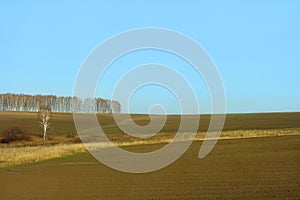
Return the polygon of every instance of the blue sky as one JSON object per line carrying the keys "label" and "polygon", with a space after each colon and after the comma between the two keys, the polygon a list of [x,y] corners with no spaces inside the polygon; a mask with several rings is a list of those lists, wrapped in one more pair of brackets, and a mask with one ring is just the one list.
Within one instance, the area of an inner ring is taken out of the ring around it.
{"label": "blue sky", "polygon": [[[64,1],[21,1],[1,0],[0,5],[0,93],[53,94],[60,96],[71,96],[73,92],[73,86],[78,72],[82,63],[96,46],[111,36],[127,30],[146,27],[158,27],[172,29],[182,33],[192,38],[204,47],[218,68],[223,80],[227,98],[227,112],[257,112],[300,111],[300,11],[300,1],[183,1],[179,4],[175,1]],[[123,73],[139,64],[152,62],[168,64],[187,76],[197,94],[202,112],[210,112],[209,95],[201,78],[188,71],[185,63],[174,56],[159,52],[144,51],[119,59],[103,79],[104,85],[100,82],[97,91],[98,96],[110,99],[114,80],[121,76],[120,66],[124,66]],[[150,85],[137,91],[131,100],[130,105],[131,112],[144,113],[148,111],[152,104],[163,103],[168,113],[178,113],[175,96],[165,89]]]}

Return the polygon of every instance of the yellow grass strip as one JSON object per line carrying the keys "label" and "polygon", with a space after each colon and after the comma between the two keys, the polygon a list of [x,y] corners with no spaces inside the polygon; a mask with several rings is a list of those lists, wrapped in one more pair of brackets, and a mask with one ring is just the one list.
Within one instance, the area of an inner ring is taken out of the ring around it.
{"label": "yellow grass strip", "polygon": [[[222,132],[219,138],[220,140],[225,139],[230,139],[251,138],[258,137],[279,136],[296,135],[300,135],[300,128],[286,128],[284,129],[277,129],[255,130],[238,130],[226,131]],[[151,144],[168,143],[173,142],[175,134],[161,133],[157,135],[148,139],[141,139],[130,137],[125,138],[122,140],[114,141],[112,142],[114,145],[104,142],[92,143],[87,143],[86,145],[89,150],[95,150],[107,147],[118,146],[123,146],[144,145]],[[196,134],[195,138],[192,138],[190,133],[183,133],[181,139],[177,141],[191,141],[189,140],[197,141],[201,141],[205,140],[206,132],[200,132]],[[213,136],[217,134],[213,132],[211,133],[207,133]],[[216,139],[218,138],[212,137],[209,139]]]}
{"label": "yellow grass strip", "polygon": [[0,166],[5,166],[15,164],[20,164],[30,162],[35,162],[48,159],[60,157],[78,152],[84,152],[85,148],[83,144],[57,144],[59,145],[47,146],[35,146],[31,147],[27,146],[23,147],[16,147],[0,148]]}
{"label": "yellow grass strip", "polygon": [[[275,129],[255,130],[239,130],[223,131],[220,136],[220,139],[230,139],[247,138],[260,137],[275,136],[294,135],[299,135],[300,133],[300,128],[285,128],[283,129]],[[205,133],[201,133],[203,134],[197,134],[195,140],[203,140],[204,138]]]}

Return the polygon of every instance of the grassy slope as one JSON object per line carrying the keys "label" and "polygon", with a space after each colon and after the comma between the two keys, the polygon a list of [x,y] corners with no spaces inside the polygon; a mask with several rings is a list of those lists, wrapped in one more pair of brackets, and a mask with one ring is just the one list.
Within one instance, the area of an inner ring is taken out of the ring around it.
{"label": "grassy slope", "polygon": [[[291,128],[300,128],[300,112],[294,113],[271,113],[249,114],[227,114],[224,130],[259,129]],[[40,134],[42,131],[38,124],[36,113],[16,112],[0,112],[0,133],[5,128],[17,125],[27,129],[34,134]],[[48,132],[50,134],[62,134],[64,135],[74,133],[76,132],[72,114],[68,113],[54,113],[53,118],[52,125]],[[123,133],[115,124],[111,114],[99,114],[98,117],[100,123],[106,134],[117,133]],[[177,115],[169,115],[165,125],[161,132],[165,132],[172,133],[177,131],[181,117]],[[132,115],[135,122],[140,125],[144,125],[148,124],[150,119],[148,115]],[[210,119],[210,115],[201,115],[199,131],[204,131],[207,129]]]}

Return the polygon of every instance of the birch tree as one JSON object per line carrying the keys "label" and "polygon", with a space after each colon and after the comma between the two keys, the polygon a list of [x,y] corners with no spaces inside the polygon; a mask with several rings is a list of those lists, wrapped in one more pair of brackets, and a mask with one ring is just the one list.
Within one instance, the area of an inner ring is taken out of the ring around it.
{"label": "birch tree", "polygon": [[73,112],[74,107],[78,112],[95,113],[103,113],[120,112],[121,106],[118,101],[99,98],[87,98],[81,99],[77,97],[58,97],[54,95],[35,95],[17,94],[13,94],[10,93],[6,94],[0,94],[0,111],[17,111],[34,112],[38,112],[41,105],[48,106],[52,112]]}
{"label": "birch tree", "polygon": [[46,135],[47,131],[49,128],[51,123],[52,117],[52,115],[51,108],[47,106],[41,105],[43,106],[40,106],[38,114],[39,122],[39,123],[43,130],[43,137],[45,141],[46,139]]}

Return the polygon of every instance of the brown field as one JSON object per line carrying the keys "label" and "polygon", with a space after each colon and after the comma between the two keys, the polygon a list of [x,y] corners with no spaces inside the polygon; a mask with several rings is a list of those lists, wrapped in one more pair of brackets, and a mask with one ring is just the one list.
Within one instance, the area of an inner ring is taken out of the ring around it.
{"label": "brown field", "polygon": [[[6,166],[0,169],[0,199],[300,199],[300,113],[227,114],[225,125],[220,139],[210,154],[202,160],[198,159],[198,152],[205,134],[211,115],[201,115],[200,127],[192,145],[184,155],[173,164],[161,170],[145,174],[129,174],[116,171],[104,166],[92,157],[78,141],[73,121],[72,114],[54,113],[52,125],[48,133],[48,140],[44,141],[39,137],[41,130],[37,122],[36,113],[8,112],[0,112],[0,131],[11,126],[19,126],[25,128],[32,133],[32,141],[20,142],[8,144],[0,144],[0,166]],[[100,114],[97,118],[111,141],[125,149],[135,152],[148,152],[160,148],[172,140],[180,122],[180,116],[169,115],[165,125],[158,135],[145,139],[139,139],[126,135],[116,126],[111,114]],[[149,115],[132,115],[135,122],[140,125],[145,125],[149,123]],[[32,164],[6,167],[12,164],[28,163]],[[77,152],[86,152],[73,156],[68,156]]]}
{"label": "brown field", "polygon": [[[90,154],[86,153],[70,157],[41,162],[33,164],[0,169],[0,189],[1,199],[300,199],[300,135],[294,136],[266,137],[257,138],[224,140],[219,140],[216,146],[208,156],[201,160],[197,157],[201,142],[193,142],[193,144],[183,156],[174,163],[163,169],[155,172],[144,174],[129,174],[116,171],[105,166],[94,159]],[[160,144],[125,147],[130,151],[141,152],[160,147]]]}
{"label": "brown field", "polygon": [[[257,129],[267,129],[290,128],[300,128],[300,113],[295,112],[293,113],[267,113],[245,114],[227,114],[225,123],[224,130],[234,130]],[[42,131],[38,124],[37,115],[36,113],[17,112],[0,112],[0,133],[5,128],[17,125],[25,128],[33,134],[41,134]],[[53,118],[52,125],[48,131],[49,135],[64,135],[77,133],[73,121],[73,117],[71,113],[54,113]],[[98,118],[101,125],[106,134],[113,134],[122,133],[122,131],[117,127],[111,114],[97,114]],[[180,121],[180,116],[176,115],[169,115],[165,125],[161,131],[165,133],[174,133],[177,131]],[[210,115],[200,115],[199,132],[206,131],[210,120]],[[150,119],[148,115],[138,115],[136,114],[131,116],[135,122],[140,125],[144,125],[148,124]]]}
{"label": "brown field", "polygon": [[[63,156],[78,152],[84,152],[85,148],[80,144],[80,140],[75,131],[72,114],[60,113],[54,113],[54,119],[46,141],[39,137],[41,130],[37,122],[37,117],[36,113],[17,112],[0,112],[0,131],[8,127],[17,125],[21,127],[24,127],[32,133],[32,141],[23,141],[7,144],[0,144],[0,167],[17,164],[39,161]],[[261,114],[232,114],[227,116],[224,130],[221,135],[221,139],[236,138],[262,137],[267,136],[292,135],[300,134],[300,113],[265,113]],[[160,133],[152,137],[145,139],[141,139],[126,135],[116,126],[111,114],[99,114],[98,118],[109,139],[119,146],[123,146],[143,144],[148,144],[167,143],[172,142],[175,133],[178,127],[180,120],[180,116],[169,115],[166,123]],[[199,131],[193,140],[203,140],[206,133],[202,130],[206,130],[210,117],[209,115],[201,115]],[[132,117],[140,126],[149,123],[149,115],[132,115]],[[100,144],[100,147],[106,147],[108,144]],[[98,145],[90,144],[96,149]],[[189,138],[188,132],[186,137]]]}
{"label": "brown field", "polygon": [[[32,141],[26,142],[20,142],[8,144],[0,144],[0,167],[4,167],[17,164],[40,161],[48,159],[61,157],[79,152],[85,152],[86,150],[83,144],[74,141],[74,138],[66,137],[61,135],[52,137],[49,140],[45,141],[41,138],[37,137]],[[277,136],[300,135],[300,128],[286,128],[284,129],[251,130],[241,130],[223,131],[219,139],[232,139],[243,138],[264,137]],[[114,144],[123,148],[127,146],[138,145],[160,144],[164,145],[173,141],[174,134],[165,133],[161,133],[148,139],[140,139],[126,135],[125,137],[121,134],[109,134],[108,137]],[[88,144],[90,149],[97,149],[111,146],[107,142],[99,143],[94,143],[92,142]],[[205,137],[206,132],[198,132],[193,140],[196,141],[202,141]],[[189,136],[191,134],[186,134],[185,140],[192,140]]]}

